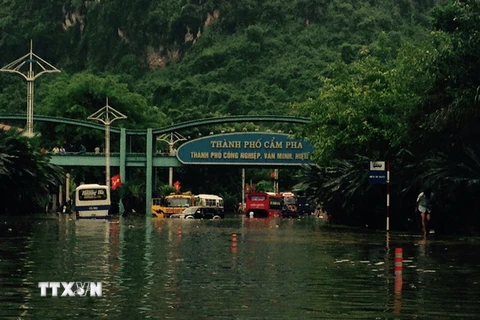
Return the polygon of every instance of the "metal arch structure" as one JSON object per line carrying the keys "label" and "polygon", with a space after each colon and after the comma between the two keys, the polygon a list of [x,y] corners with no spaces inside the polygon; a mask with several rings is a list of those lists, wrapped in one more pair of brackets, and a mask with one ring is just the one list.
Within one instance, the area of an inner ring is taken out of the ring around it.
{"label": "metal arch structure", "polygon": [[[55,123],[72,125],[84,127],[104,131],[104,125],[86,121],[57,117],[45,116],[39,115],[35,115],[35,120],[42,122],[51,122]],[[0,114],[0,120],[26,120],[26,114]],[[111,128],[111,132],[120,133],[120,128]]]}
{"label": "metal arch structure", "polygon": [[[127,157],[126,156],[126,136],[146,136],[145,162],[146,180],[146,189],[145,193],[146,205],[146,216],[148,221],[150,215],[152,194],[153,153],[153,137],[159,135],[172,132],[178,130],[201,126],[229,123],[242,122],[278,122],[298,124],[304,125],[309,123],[310,119],[306,118],[296,117],[269,115],[245,115],[241,116],[232,116],[212,118],[189,121],[177,124],[155,129],[150,128],[146,129],[129,129],[114,127],[109,128],[111,132],[120,134],[120,155],[119,164],[121,177],[125,178]],[[65,118],[35,115],[36,121],[51,122],[84,127],[103,131],[105,129],[103,125],[97,124],[90,122]],[[24,114],[0,114],[0,121],[7,120],[24,120],[28,117]]]}
{"label": "metal arch structure", "polygon": [[[152,129],[152,134],[157,135],[173,132],[179,130],[202,126],[218,124],[242,122],[277,122],[307,125],[310,121],[310,118],[285,116],[265,115],[241,115],[239,116],[232,116],[212,118],[188,121],[160,128]],[[81,120],[66,118],[38,115],[34,115],[37,121],[59,123],[84,127],[104,131],[104,126],[103,125]],[[26,115],[24,114],[0,114],[0,120],[26,120]],[[139,136],[147,134],[148,129],[126,129],[126,134],[128,135]],[[112,126],[110,129],[111,132],[120,134],[121,128]]]}
{"label": "metal arch structure", "polygon": [[187,129],[200,126],[204,126],[209,125],[230,123],[245,122],[277,122],[299,124],[308,124],[311,120],[308,118],[288,116],[266,115],[241,115],[239,116],[230,116],[204,119],[188,121],[173,125],[164,127],[159,129],[154,129],[152,134],[160,134],[183,129]]}

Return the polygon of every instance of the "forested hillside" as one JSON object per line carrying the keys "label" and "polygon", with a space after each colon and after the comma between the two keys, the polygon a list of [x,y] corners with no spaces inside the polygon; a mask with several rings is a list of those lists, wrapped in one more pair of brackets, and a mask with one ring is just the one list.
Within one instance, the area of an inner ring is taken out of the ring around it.
{"label": "forested hillside", "polygon": [[[115,77],[114,84],[127,83],[129,92],[140,94],[145,100],[145,106],[158,108],[157,121],[162,123],[163,113],[169,117],[163,124],[222,114],[289,114],[289,104],[316,97],[321,84],[318,77],[329,72],[328,65],[336,61],[351,62],[362,57],[362,51],[380,55],[379,40],[393,52],[400,47],[402,39],[420,39],[429,27],[428,11],[439,1],[430,0],[374,1],[318,0],[277,1],[250,0],[242,1],[199,0],[195,1],[154,1],[150,0],[126,2],[113,0],[83,1],[43,1],[19,0],[14,2],[4,1],[0,18],[0,63],[4,65],[27,53],[32,38],[35,53],[61,70],[63,75],[43,76],[37,83],[37,112],[52,113],[61,106],[50,104],[47,96],[61,95],[64,102],[72,105],[80,103],[88,108],[90,101],[64,100],[75,87],[93,81],[75,74],[87,72],[99,77]],[[0,110],[23,112],[24,106],[24,84],[21,80],[0,74],[0,83],[3,89],[0,96]],[[101,98],[106,93],[92,85],[94,98]],[[55,85],[59,91],[49,92]],[[41,88],[51,83],[51,89]],[[101,106],[98,100],[95,107]]]}
{"label": "forested hillside", "polygon": [[[17,0],[13,2],[3,1],[0,16],[0,64],[4,65],[28,53],[31,38],[35,53],[61,70],[60,74],[43,75],[35,83],[35,113],[83,119],[104,105],[107,95],[112,106],[128,116],[128,121],[118,122],[118,126],[133,128],[157,127],[181,121],[223,115],[250,114],[289,114],[312,118],[311,124],[300,128],[286,128],[276,123],[270,129],[293,130],[309,138],[316,146],[314,158],[317,165],[306,169],[297,180],[299,187],[325,206],[333,221],[380,227],[385,219],[384,190],[368,184],[366,164],[371,159],[388,161],[392,169],[392,221],[402,226],[415,213],[412,209],[417,193],[424,188],[434,189],[437,195],[435,218],[438,230],[472,228],[480,225],[480,183],[479,136],[480,56],[480,0],[371,1],[329,0],[263,1],[259,0],[229,1],[74,1],[55,2]],[[21,77],[0,72],[0,112],[25,112],[25,82]],[[202,168],[190,182],[187,173],[182,184],[189,189],[202,179],[226,192],[232,192],[236,173],[230,172],[231,182],[209,181],[208,168]],[[56,128],[42,127],[43,138],[71,141],[90,133],[60,126]],[[258,124],[238,124],[236,129],[254,130]],[[198,128],[188,133],[193,136],[201,131],[211,128]],[[289,188],[294,179],[289,175]],[[101,134],[90,139],[102,139]]]}

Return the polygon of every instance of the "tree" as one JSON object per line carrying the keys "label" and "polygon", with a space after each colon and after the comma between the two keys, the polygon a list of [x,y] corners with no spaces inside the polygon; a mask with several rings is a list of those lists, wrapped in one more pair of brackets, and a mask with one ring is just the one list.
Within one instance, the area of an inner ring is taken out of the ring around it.
{"label": "tree", "polygon": [[[434,188],[440,201],[436,214],[439,219],[438,227],[446,231],[450,229],[474,229],[480,227],[478,215],[480,209],[479,194],[480,190],[478,185],[480,144],[477,138],[480,133],[479,120],[480,64],[480,2],[472,0],[453,2],[449,5],[437,8],[433,13],[433,22],[436,33],[448,39],[438,57],[431,65],[429,72],[435,76],[434,81],[412,119],[412,125],[408,133],[416,138],[409,147],[419,160],[417,166],[419,177],[423,184]],[[457,212],[454,217],[451,212]]]}
{"label": "tree", "polygon": [[[87,117],[106,105],[107,97],[109,105],[128,116],[127,120],[114,122],[114,126],[134,128],[161,127],[166,124],[165,116],[157,108],[149,106],[145,97],[131,91],[128,83],[121,76],[109,76],[101,77],[87,72],[73,75],[63,74],[57,79],[47,85],[45,89],[47,93],[42,95],[41,100],[35,112],[46,115],[87,121]],[[95,147],[102,145],[104,141],[104,132],[100,130],[94,130],[66,125],[58,125],[54,127],[39,124],[39,126],[45,145],[52,147],[56,144],[66,146],[72,144],[74,149],[69,151],[77,151],[81,143],[89,150],[93,151]],[[114,142],[119,137],[111,136]]]}
{"label": "tree", "polygon": [[[417,107],[425,98],[425,92],[429,90],[435,79],[433,73],[428,71],[431,65],[440,54],[444,38],[433,34],[428,42],[424,40],[423,44],[404,42],[399,50],[389,47],[384,35],[380,35],[379,40],[370,48],[362,48],[363,59],[348,64],[340,62],[333,63],[326,76],[322,77],[322,85],[318,98],[293,106],[298,114],[311,116],[312,121],[304,130],[305,134],[316,146],[314,158],[320,166],[308,168],[301,173],[300,180],[305,180],[303,187],[314,200],[322,204],[334,222],[374,226],[382,221],[384,208],[380,205],[383,198],[381,190],[368,185],[367,166],[370,160],[385,160],[391,162],[399,176],[408,177],[407,170],[402,170],[400,164],[403,159],[398,154],[414,140],[409,133],[411,120],[417,111]],[[394,189],[396,198],[400,198],[403,186],[397,182]]]}
{"label": "tree", "polygon": [[422,98],[425,91],[432,82],[432,77],[426,70],[428,63],[435,58],[435,48],[428,43],[419,47],[405,42],[394,60],[385,58],[381,49],[382,59],[370,53],[368,47],[363,50],[364,57],[360,60],[347,64],[340,62],[333,63],[330,67],[328,76],[321,77],[322,85],[317,98],[293,106],[298,115],[311,117],[312,122],[303,130],[316,145],[315,159],[324,166],[334,159],[349,159],[356,155],[375,157],[385,154],[390,148],[399,148],[409,137],[405,135],[409,118]]}
{"label": "tree", "polygon": [[61,168],[49,163],[49,156],[40,152],[37,138],[28,138],[23,136],[14,130],[0,130],[0,191],[3,200],[0,209],[0,214],[23,214],[44,211],[47,199],[51,189],[63,182],[64,177],[64,173]]}

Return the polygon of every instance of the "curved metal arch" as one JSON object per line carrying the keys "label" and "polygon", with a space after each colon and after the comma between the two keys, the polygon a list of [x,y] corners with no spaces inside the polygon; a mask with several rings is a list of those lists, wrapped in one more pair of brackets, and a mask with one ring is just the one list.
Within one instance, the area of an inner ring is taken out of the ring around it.
{"label": "curved metal arch", "polygon": [[173,125],[153,130],[153,134],[159,134],[166,133],[182,129],[186,129],[194,127],[207,125],[228,123],[239,122],[280,122],[285,123],[306,124],[310,122],[310,119],[306,118],[287,116],[265,115],[242,115],[240,116],[232,116],[212,118],[188,121]]}
{"label": "curved metal arch", "polygon": [[[106,130],[104,125],[86,121],[66,118],[37,115],[34,115],[34,119],[37,121],[49,122],[66,124],[73,125],[90,128],[100,130]],[[11,120],[25,120],[27,115],[23,114],[1,114],[0,119]],[[115,128],[111,127],[110,131],[117,133],[120,133],[120,128]]]}
{"label": "curved metal arch", "polygon": [[[168,126],[161,128],[153,129],[152,132],[155,135],[172,132],[178,130],[207,125],[228,123],[241,122],[278,122],[300,124],[307,124],[311,120],[307,118],[286,116],[264,115],[243,115],[241,116],[232,116],[212,118],[203,119],[188,121],[173,125]],[[67,124],[90,128],[98,130],[103,130],[105,129],[104,125],[86,121],[66,118],[39,115],[35,115],[35,120],[40,121]],[[0,119],[11,120],[26,120],[26,114],[0,114]],[[147,130],[145,129],[126,129],[126,135],[147,135]],[[121,128],[113,126],[109,128],[111,132],[117,133],[121,133]]]}

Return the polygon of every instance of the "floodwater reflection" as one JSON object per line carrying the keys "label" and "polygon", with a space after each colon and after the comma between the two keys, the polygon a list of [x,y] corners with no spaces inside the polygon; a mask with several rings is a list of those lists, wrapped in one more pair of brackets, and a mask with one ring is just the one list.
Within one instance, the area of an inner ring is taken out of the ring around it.
{"label": "floodwater reflection", "polygon": [[[480,297],[479,240],[470,238],[421,238],[416,235],[354,232],[342,229],[326,228],[323,222],[312,217],[286,220],[245,219],[235,215],[223,220],[170,220],[120,219],[109,221],[77,221],[68,216],[43,220],[9,219],[0,228],[0,318],[31,318],[50,319],[63,318],[188,319],[475,319],[480,316],[478,301]],[[41,297],[38,283],[47,281],[84,282],[102,282],[102,297]],[[402,248],[401,273],[395,274],[395,248]]]}

